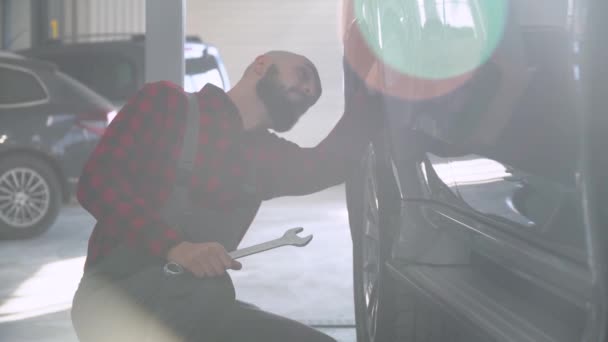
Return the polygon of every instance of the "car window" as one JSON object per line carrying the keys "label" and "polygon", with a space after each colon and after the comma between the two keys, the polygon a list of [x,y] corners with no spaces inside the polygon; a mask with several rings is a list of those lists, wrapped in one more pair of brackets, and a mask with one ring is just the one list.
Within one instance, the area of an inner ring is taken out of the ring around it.
{"label": "car window", "polygon": [[53,62],[57,64],[61,70],[105,97],[114,101],[126,99],[133,92],[136,87],[136,72],[135,67],[128,59],[114,56],[98,55],[79,55],[75,56],[52,58]]}
{"label": "car window", "polygon": [[474,70],[472,76],[465,84],[443,97],[436,97],[423,103],[418,113],[425,116],[432,115],[437,126],[434,135],[471,152],[502,161],[528,173],[544,175],[558,181],[570,180],[577,163],[577,123],[575,103],[575,75],[572,71],[574,53],[569,45],[568,33],[564,25],[560,26],[522,25],[519,19],[519,13],[511,9],[501,40],[491,57]]}
{"label": "car window", "polygon": [[[387,53],[407,53],[412,57],[402,64],[400,69],[386,69],[398,82],[394,82],[402,92],[384,103],[393,121],[420,132],[436,145],[418,139],[408,146],[423,146],[427,152],[442,156],[441,170],[456,187],[461,200],[458,206],[509,232],[537,242],[545,247],[578,259],[585,247],[584,232],[576,197],[576,176],[580,155],[580,123],[576,106],[578,74],[575,61],[580,58],[573,46],[565,20],[558,22],[560,15],[553,13],[539,22],[527,20],[522,23],[519,8],[508,7],[498,42],[486,59],[467,58],[453,53],[458,45],[472,47],[471,34],[486,27],[475,6],[473,1],[457,1],[449,2],[437,1],[439,8],[431,13],[436,16],[441,39],[450,42],[447,55],[457,60],[442,61],[444,50],[429,50],[439,59],[429,64],[423,49],[408,49],[407,40],[392,39],[389,29],[406,35],[410,26],[392,24],[389,14],[382,18],[389,21],[382,36]],[[416,72],[434,80],[425,82],[403,77]],[[390,125],[394,135],[413,136],[409,130],[398,129],[398,125]],[[394,47],[386,48],[393,42],[401,42],[405,48],[400,51]],[[455,72],[469,70],[461,80],[453,78]],[[474,30],[454,30],[457,26],[470,27]],[[485,1],[483,6],[493,6],[494,2]],[[483,13],[496,12],[486,8]],[[563,6],[553,8],[557,13]],[[395,57],[391,54],[382,57]]]}
{"label": "car window", "polygon": [[192,91],[198,91],[207,84],[212,84],[220,88],[224,88],[223,80],[220,73],[218,69],[212,70],[204,73],[188,75],[191,79],[191,83]]}
{"label": "car window", "polygon": [[110,110],[114,107],[109,101],[80,82],[61,72],[58,72],[43,76],[49,86],[49,88],[54,102],[67,103],[86,106],[93,106],[100,110]]}
{"label": "car window", "polygon": [[186,59],[185,72],[186,70],[185,87],[186,91],[192,92],[197,91],[209,83],[221,88],[225,87],[217,62],[213,56],[208,55],[203,57]]}
{"label": "car window", "polygon": [[47,99],[47,95],[42,85],[33,74],[23,71],[7,67],[0,67],[0,90],[0,106],[13,105],[30,104]]}
{"label": "car window", "polygon": [[[577,123],[574,95],[574,74],[569,66],[572,62],[565,31],[543,29],[524,32],[524,42],[526,54],[526,65],[501,67],[492,62],[478,71],[485,74],[474,82],[460,111],[444,121],[443,131],[447,139],[457,144],[474,145],[478,146],[477,151],[508,162],[528,172],[540,174],[557,179],[562,179],[572,174],[577,163]],[[490,105],[508,96],[503,94],[506,69],[515,74],[517,67],[525,71],[525,84],[515,85],[523,89],[519,97],[503,109],[490,110]]]}
{"label": "car window", "polygon": [[218,64],[214,57],[209,55],[206,55],[201,57],[195,58],[190,58],[186,59],[185,68],[185,74],[198,74],[207,72],[211,70],[218,69]]}

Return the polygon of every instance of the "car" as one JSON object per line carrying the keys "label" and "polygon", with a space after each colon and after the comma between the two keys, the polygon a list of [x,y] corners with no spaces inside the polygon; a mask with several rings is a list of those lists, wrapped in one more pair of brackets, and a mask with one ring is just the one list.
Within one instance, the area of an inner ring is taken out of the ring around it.
{"label": "car", "polygon": [[[368,100],[376,103],[383,130],[373,139],[353,176],[347,181],[347,200],[353,243],[353,271],[358,342],[539,341],[598,341],[606,322],[602,316],[606,309],[602,274],[603,260],[597,258],[597,235],[586,211],[586,172],[581,161],[587,136],[583,132],[583,97],[586,83],[581,52],[585,45],[587,1],[451,1],[364,0],[349,2],[345,15],[351,15],[344,38],[346,103],[354,88],[363,86]],[[607,218],[605,209],[598,225],[606,227]]]}
{"label": "car", "polygon": [[24,57],[8,52],[0,52],[0,139],[0,238],[7,239],[29,238],[44,233],[54,223],[62,205],[70,200],[83,166],[109,123],[109,119],[115,115],[114,107],[110,102],[77,81],[59,71],[56,66],[49,63]]}
{"label": "car", "polygon": [[[131,96],[145,84],[145,35],[125,35],[117,34],[88,37],[81,37],[82,41],[72,42],[68,40],[52,40],[45,44],[32,48],[18,51],[19,54],[48,61],[58,65],[61,70],[113,102],[115,106],[121,107],[126,101]],[[207,82],[213,84],[227,91],[231,86],[227,72],[218,49],[195,36],[188,36],[185,40],[185,70],[184,89],[189,92],[199,91]]]}

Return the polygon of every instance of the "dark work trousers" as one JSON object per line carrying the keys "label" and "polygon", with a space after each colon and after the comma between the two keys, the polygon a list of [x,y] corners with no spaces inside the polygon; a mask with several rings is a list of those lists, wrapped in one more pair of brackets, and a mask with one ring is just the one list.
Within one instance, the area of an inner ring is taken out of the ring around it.
{"label": "dark work trousers", "polygon": [[257,342],[305,342],[330,342],[335,340],[310,327],[282,317],[265,312],[254,306],[235,300],[234,291],[230,277],[226,276],[215,278],[198,279],[191,275],[166,276],[160,267],[154,267],[122,280],[110,280],[106,277],[94,274],[84,276],[74,298],[72,312],[73,325],[81,342],[124,341],[161,342],[189,342],[200,341],[221,342],[237,341]]}

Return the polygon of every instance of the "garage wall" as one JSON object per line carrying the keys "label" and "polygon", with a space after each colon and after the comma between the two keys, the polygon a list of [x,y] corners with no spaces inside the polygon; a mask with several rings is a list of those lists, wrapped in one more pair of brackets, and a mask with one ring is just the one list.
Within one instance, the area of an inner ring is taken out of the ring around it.
{"label": "garage wall", "polygon": [[[98,35],[106,35],[128,33],[141,33],[145,31],[145,0],[0,0],[4,6],[0,6],[3,10],[9,8],[7,15],[8,20],[0,26],[8,28],[8,33],[5,38],[5,48],[12,50],[24,49],[30,47],[32,42],[32,10],[31,1],[46,1],[49,14],[49,23],[41,22],[37,25],[49,25],[52,19],[57,20],[59,33],[64,39],[85,40],[96,40],[92,38],[83,36]],[[4,17],[0,13],[0,21]]]}
{"label": "garage wall", "polygon": [[[63,28],[64,36],[77,36],[81,37],[89,35],[106,35],[128,33],[140,33],[145,31],[145,0],[65,0],[64,26]],[[94,38],[85,38],[88,40],[97,40]]]}
{"label": "garage wall", "polygon": [[343,108],[341,50],[338,30],[339,8],[340,2],[336,0],[242,0],[201,1],[189,0],[187,4],[187,34],[199,34],[203,39],[219,47],[229,72],[233,85],[237,82],[246,68],[256,56],[272,49],[282,49],[297,52],[307,56],[318,66],[325,92],[319,102],[287,137],[304,146],[312,146],[319,142],[333,127],[341,115]]}

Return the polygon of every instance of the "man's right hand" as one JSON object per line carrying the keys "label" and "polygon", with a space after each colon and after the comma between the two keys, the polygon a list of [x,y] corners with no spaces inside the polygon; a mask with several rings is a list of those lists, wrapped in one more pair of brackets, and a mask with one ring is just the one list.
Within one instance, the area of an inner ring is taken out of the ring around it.
{"label": "man's right hand", "polygon": [[224,247],[220,244],[215,242],[205,243],[201,243],[181,242],[169,250],[167,257],[169,261],[177,263],[196,276],[201,278],[206,277],[215,277],[225,274],[227,269],[240,270],[243,265],[230,257]]}

